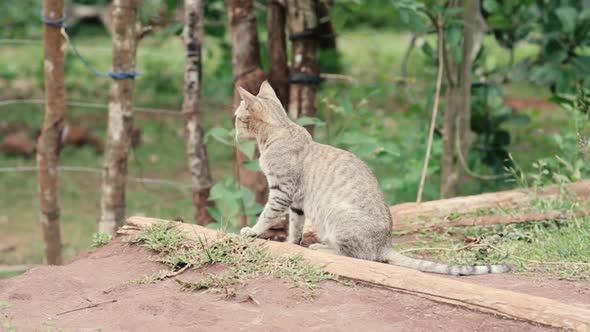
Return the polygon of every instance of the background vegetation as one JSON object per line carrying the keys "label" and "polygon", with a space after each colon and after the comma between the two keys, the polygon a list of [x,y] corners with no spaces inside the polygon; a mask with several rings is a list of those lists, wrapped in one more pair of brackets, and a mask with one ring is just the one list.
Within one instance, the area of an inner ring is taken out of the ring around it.
{"label": "background vegetation", "polygon": [[[491,181],[470,177],[465,179],[459,189],[461,195],[552,183],[564,183],[590,177],[588,142],[589,126],[588,96],[590,68],[590,7],[583,1],[485,0],[482,7],[490,29],[475,60],[471,128],[475,135],[468,162],[470,169],[479,174],[502,175],[510,168],[512,176]],[[458,13],[436,2],[359,0],[336,1],[330,13],[337,36],[337,50],[320,53],[322,72],[345,74],[355,80],[327,80],[319,87],[316,139],[351,151],[367,162],[378,178],[390,204],[415,200],[426,143],[436,71],[436,35],[424,12],[442,11],[450,23],[444,28],[450,54],[460,46],[461,23],[452,21]],[[142,131],[142,143],[134,149],[129,167],[130,176],[164,179],[174,182],[163,184],[129,182],[126,212],[170,219],[180,216],[188,221],[193,214],[184,151],[181,113],[184,54],[179,36],[180,25],[172,24],[149,35],[139,46],[135,99],[136,106],[174,111],[170,113],[136,112],[135,123]],[[218,222],[210,226],[231,229],[243,199],[252,217],[260,210],[250,193],[236,187],[232,172],[231,119],[232,76],[225,8],[222,1],[207,1],[207,19],[203,58],[203,104],[207,143],[215,185],[211,197],[218,204],[212,213]],[[43,62],[38,0],[22,0],[17,3],[4,1],[0,5],[0,125],[5,126],[21,123],[37,129],[42,122],[43,105],[8,100],[43,99]],[[0,264],[37,263],[43,261],[35,172],[8,171],[12,167],[35,166],[34,158],[0,155],[0,260]],[[70,257],[91,244],[99,213],[100,174],[61,172],[60,177],[64,255]],[[109,79],[93,76],[69,49],[66,53],[66,87],[68,100],[107,106]],[[101,71],[110,69],[110,36],[97,19],[79,22],[70,28],[70,34],[86,59]],[[69,106],[67,116],[70,121],[87,127],[93,135],[105,139],[107,109]],[[102,168],[102,156],[89,147],[66,146],[61,155],[61,165]],[[439,191],[442,142],[437,131],[424,194],[424,200],[437,199]],[[264,1],[258,1],[257,17],[264,65],[267,65]],[[141,15],[144,19],[160,6],[162,1],[144,2]],[[590,249],[587,237],[581,240],[580,249]],[[100,0],[75,1],[95,5],[105,4]],[[412,36],[416,36],[415,47],[407,54]],[[174,1],[167,1],[171,9],[179,4]],[[560,236],[548,225],[550,234]]]}

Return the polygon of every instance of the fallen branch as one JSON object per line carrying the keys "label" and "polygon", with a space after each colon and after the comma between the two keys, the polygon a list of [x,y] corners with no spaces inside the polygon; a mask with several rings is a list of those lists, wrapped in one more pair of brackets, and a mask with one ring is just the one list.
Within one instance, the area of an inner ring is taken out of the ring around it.
{"label": "fallen branch", "polygon": [[[588,331],[590,327],[590,309],[578,307],[553,300],[469,283],[436,276],[404,268],[386,264],[333,255],[308,249],[291,244],[256,239],[255,242],[267,248],[269,254],[276,256],[299,254],[311,264],[321,267],[326,271],[343,277],[393,289],[441,302],[495,314],[510,318],[517,319],[560,328],[565,328],[581,331]],[[208,239],[212,240],[218,238],[220,233],[200,226],[177,223],[176,228],[185,234],[186,238],[191,240]],[[124,226],[120,233],[129,235],[136,234],[138,229],[143,229],[154,224],[167,221],[156,219],[140,217],[132,217],[127,220],[128,226]]]}
{"label": "fallen branch", "polygon": [[100,305],[104,304],[117,302],[119,300],[113,299],[115,300],[111,300],[98,303],[94,303],[90,305],[83,307],[78,308],[65,311],[56,314],[56,316],[57,316],[73,312],[83,310],[92,308],[97,307]]}
{"label": "fallen branch", "polygon": [[437,219],[444,220],[454,214],[463,215],[479,211],[483,209],[491,209],[495,208],[506,209],[523,208],[531,206],[536,200],[556,198],[570,192],[573,198],[581,201],[590,198],[590,181],[587,180],[560,186],[558,185],[535,189],[521,189],[453,198],[439,200],[419,203],[404,203],[395,205],[390,208],[395,226],[399,228],[409,225],[416,224],[419,220],[426,222]]}
{"label": "fallen branch", "polygon": [[441,221],[429,221],[420,223],[396,224],[392,227],[394,231],[414,231],[434,229],[449,227],[489,226],[494,225],[504,224],[504,225],[517,223],[565,219],[590,215],[590,208],[567,213],[559,211],[539,212],[533,212],[509,215],[468,216],[462,217],[456,220],[450,220],[446,219]]}

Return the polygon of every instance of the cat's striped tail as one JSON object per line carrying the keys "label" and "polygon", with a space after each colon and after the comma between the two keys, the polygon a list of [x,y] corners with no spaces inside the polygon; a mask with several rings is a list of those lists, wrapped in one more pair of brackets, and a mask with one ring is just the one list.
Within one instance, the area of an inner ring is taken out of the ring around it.
{"label": "cat's striped tail", "polygon": [[392,249],[385,253],[385,261],[390,264],[413,269],[425,272],[452,275],[475,275],[493,273],[503,273],[508,272],[512,269],[506,265],[493,265],[471,266],[450,265],[437,263],[429,261],[411,258],[403,255]]}

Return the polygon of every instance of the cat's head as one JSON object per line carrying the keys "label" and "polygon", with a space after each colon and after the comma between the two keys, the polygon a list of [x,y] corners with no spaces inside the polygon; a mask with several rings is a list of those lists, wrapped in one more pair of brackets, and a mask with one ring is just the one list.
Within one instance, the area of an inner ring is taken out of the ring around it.
{"label": "cat's head", "polygon": [[268,82],[264,81],[261,85],[258,95],[254,95],[238,85],[237,89],[241,97],[241,101],[235,112],[235,119],[236,137],[243,138],[256,138],[262,129],[283,124],[288,120],[286,113],[274,90]]}

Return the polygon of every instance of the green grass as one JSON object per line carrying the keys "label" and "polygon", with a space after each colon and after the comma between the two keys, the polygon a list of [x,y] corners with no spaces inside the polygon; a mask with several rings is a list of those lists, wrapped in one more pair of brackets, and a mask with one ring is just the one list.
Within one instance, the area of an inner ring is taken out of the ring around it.
{"label": "green grass", "polygon": [[[0,280],[9,278],[17,276],[25,272],[23,271],[9,271],[5,272],[0,272]],[[1,302],[0,301],[0,306],[2,306]]]}
{"label": "green grass", "polygon": [[[536,274],[540,273],[564,279],[573,280],[590,281],[590,259],[588,255],[590,251],[590,217],[565,220],[550,220],[538,222],[508,225],[499,225],[488,227],[448,228],[439,232],[422,232],[417,234],[414,243],[395,244],[396,249],[408,255],[418,257],[438,260],[446,263],[464,265],[481,265],[499,263],[511,265],[516,273],[523,274]],[[476,242],[466,243],[466,239]]]}
{"label": "green grass", "polygon": [[134,282],[141,284],[157,282],[175,274],[174,271],[189,268],[197,269],[206,266],[216,264],[222,264],[228,268],[222,272],[215,274],[211,274],[196,282],[177,281],[185,290],[193,290],[212,289],[223,292],[227,296],[234,296],[234,288],[256,277],[266,275],[286,280],[294,287],[301,289],[305,297],[313,296],[318,283],[324,280],[339,280],[337,277],[311,265],[303,260],[301,256],[283,256],[276,258],[269,255],[265,248],[253,243],[252,239],[227,235],[213,241],[201,238],[197,242],[186,239],[182,232],[176,229],[174,222],[164,222],[149,226],[139,234],[129,241],[158,252],[156,260],[168,266],[171,270],[162,270],[150,275],[144,276]]}

